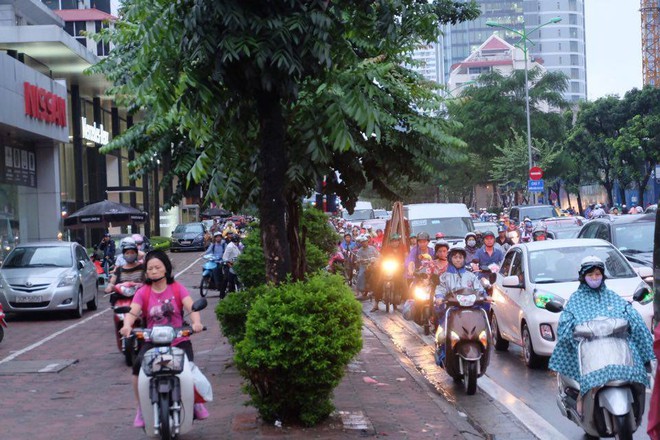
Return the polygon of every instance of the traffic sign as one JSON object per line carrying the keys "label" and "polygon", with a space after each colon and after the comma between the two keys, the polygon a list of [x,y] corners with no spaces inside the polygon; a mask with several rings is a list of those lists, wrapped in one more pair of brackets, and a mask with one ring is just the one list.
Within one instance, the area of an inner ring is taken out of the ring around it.
{"label": "traffic sign", "polygon": [[528,180],[528,191],[531,192],[543,192],[544,190],[544,180],[540,179],[542,180]]}
{"label": "traffic sign", "polygon": [[534,167],[530,168],[529,173],[529,177],[532,181],[533,180],[537,181],[543,178],[543,170],[539,167]]}

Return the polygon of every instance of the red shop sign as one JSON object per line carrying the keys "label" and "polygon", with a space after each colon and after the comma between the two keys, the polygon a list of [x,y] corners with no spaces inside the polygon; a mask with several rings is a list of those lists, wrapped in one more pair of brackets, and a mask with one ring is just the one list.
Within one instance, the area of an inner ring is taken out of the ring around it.
{"label": "red shop sign", "polygon": [[66,104],[66,100],[60,96],[24,81],[25,114],[30,117],[63,127],[67,127]]}

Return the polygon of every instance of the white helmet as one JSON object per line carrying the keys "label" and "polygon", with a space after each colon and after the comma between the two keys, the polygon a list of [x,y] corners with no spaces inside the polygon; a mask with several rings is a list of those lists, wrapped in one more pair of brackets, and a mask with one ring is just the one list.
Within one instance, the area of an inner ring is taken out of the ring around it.
{"label": "white helmet", "polygon": [[599,257],[591,255],[582,259],[580,266],[579,273],[579,278],[584,279],[585,274],[596,268],[600,269],[605,277],[605,265],[603,261]]}
{"label": "white helmet", "polygon": [[356,242],[361,243],[369,240],[368,239],[365,235],[360,235],[356,238]]}

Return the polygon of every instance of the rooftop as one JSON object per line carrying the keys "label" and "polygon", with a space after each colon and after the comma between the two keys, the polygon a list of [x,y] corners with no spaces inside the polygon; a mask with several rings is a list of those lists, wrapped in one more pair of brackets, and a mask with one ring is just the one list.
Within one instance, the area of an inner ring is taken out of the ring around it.
{"label": "rooftop", "polygon": [[53,12],[63,19],[65,22],[82,21],[113,21],[117,20],[117,17],[95,8],[91,8],[89,9],[74,9],[54,10]]}

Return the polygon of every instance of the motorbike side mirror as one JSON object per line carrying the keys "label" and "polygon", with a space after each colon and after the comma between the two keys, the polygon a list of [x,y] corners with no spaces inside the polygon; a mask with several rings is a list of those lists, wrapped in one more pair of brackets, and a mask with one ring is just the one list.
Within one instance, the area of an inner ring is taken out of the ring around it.
{"label": "motorbike side mirror", "polygon": [[131,307],[129,306],[123,306],[119,307],[115,307],[114,309],[114,313],[117,314],[126,314],[130,312],[131,311]]}
{"label": "motorbike side mirror", "polygon": [[553,313],[559,313],[563,311],[563,306],[560,302],[556,301],[550,301],[545,304],[545,309]]}
{"label": "motorbike side mirror", "polygon": [[633,301],[643,303],[645,304],[649,302],[653,299],[653,294],[649,288],[645,287],[640,287],[633,295]]}
{"label": "motorbike side mirror", "polygon": [[489,281],[491,285],[496,283],[497,277],[497,273],[490,273],[488,276],[488,281]]}
{"label": "motorbike side mirror", "polygon": [[483,278],[480,281],[483,287],[487,290],[491,288],[492,286],[492,284],[489,279]]}
{"label": "motorbike side mirror", "polygon": [[207,307],[208,303],[206,298],[200,298],[193,303],[192,307],[192,311],[199,311],[204,309]]}

